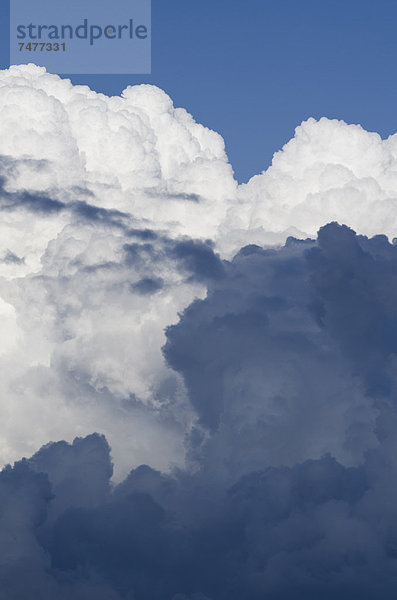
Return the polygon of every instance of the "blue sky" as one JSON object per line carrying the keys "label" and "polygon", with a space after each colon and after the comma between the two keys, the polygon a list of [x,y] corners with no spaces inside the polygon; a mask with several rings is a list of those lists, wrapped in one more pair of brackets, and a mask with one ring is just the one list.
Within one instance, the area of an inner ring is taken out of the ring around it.
{"label": "blue sky", "polygon": [[[244,181],[267,166],[271,161],[273,153],[292,137],[296,125],[309,116],[339,118],[379,132],[384,138],[396,130],[397,79],[394,72],[397,59],[397,3],[393,0],[258,0],[203,0],[196,2],[181,0],[152,0],[153,41],[152,72],[151,76],[71,76],[73,82],[88,84],[95,90],[118,95],[126,85],[145,82],[160,86],[172,96],[175,105],[187,108],[198,121],[220,132],[225,140],[228,154],[238,179]],[[3,38],[0,45],[2,66],[7,66],[7,39]],[[3,1],[1,15],[7,23],[6,5]]]}

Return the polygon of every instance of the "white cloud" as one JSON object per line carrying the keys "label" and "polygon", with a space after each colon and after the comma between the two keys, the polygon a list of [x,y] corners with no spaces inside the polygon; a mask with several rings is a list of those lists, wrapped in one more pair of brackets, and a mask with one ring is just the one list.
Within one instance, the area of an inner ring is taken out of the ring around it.
{"label": "white cloud", "polygon": [[161,351],[165,341],[164,328],[178,321],[178,315],[197,297],[205,297],[206,285],[191,277],[169,249],[180,236],[214,240],[216,249],[226,258],[247,243],[280,244],[291,233],[302,237],[313,236],[321,225],[335,218],[366,234],[385,233],[393,238],[397,230],[397,136],[385,141],[357,126],[324,119],[307,121],[297,128],[295,137],[274,158],[272,167],[238,188],[220,135],[195,122],[183,108],[175,108],[163,90],[147,85],[128,87],[120,97],[108,97],[45,72],[42,68],[30,65],[13,67],[0,73],[0,164],[2,179],[0,193],[0,318],[3,334],[0,351],[1,380],[1,409],[0,463],[31,453],[50,439],[68,439],[97,430],[108,435],[119,474],[144,461],[161,470],[184,460],[184,434],[192,422],[192,413],[181,377],[166,365]]}
{"label": "white cloud", "polygon": [[383,141],[377,133],[368,132],[358,125],[349,125],[341,121],[322,118],[319,122],[311,118],[297,127],[294,138],[275,154],[271,166],[261,174],[253,177],[247,184],[240,186],[235,206],[229,212],[225,227],[229,240],[229,246],[241,244],[247,232],[250,241],[256,243],[272,243],[283,242],[286,236],[290,234],[300,237],[315,235],[320,226],[334,220],[345,223],[360,233],[371,235],[382,233],[392,238],[397,235],[397,133]]}

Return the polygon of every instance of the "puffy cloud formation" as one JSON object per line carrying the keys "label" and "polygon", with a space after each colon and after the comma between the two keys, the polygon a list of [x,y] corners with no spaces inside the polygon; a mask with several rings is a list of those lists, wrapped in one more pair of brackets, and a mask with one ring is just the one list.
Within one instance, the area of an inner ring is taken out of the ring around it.
{"label": "puffy cloud formation", "polygon": [[[314,597],[342,599],[392,597],[397,581],[396,427],[397,285],[397,246],[390,244],[385,236],[359,237],[350,228],[333,223],[320,229],[317,241],[290,239],[282,250],[245,246],[232,261],[206,260],[207,297],[193,302],[181,315],[179,323],[168,328],[164,352],[169,364],[182,375],[198,420],[186,442],[189,452],[189,467],[166,474],[145,465],[134,468],[124,481],[111,485],[112,468],[107,440],[99,434],[51,444],[0,473],[0,573],[4,598],[24,598],[34,591],[41,598],[177,600],[289,599]],[[210,251],[200,248],[198,263]]]}
{"label": "puffy cloud formation", "polygon": [[396,467],[397,246],[389,241],[395,234],[395,136],[385,141],[357,126],[324,119],[301,124],[294,138],[274,158],[271,168],[238,187],[219,135],[198,124],[160,89],[146,85],[126,88],[121,97],[108,98],[28,64],[0,72],[0,304],[1,344],[0,464],[17,461],[0,472],[0,599],[216,600],[318,598],[391,598],[397,582]]}
{"label": "puffy cloud formation", "polygon": [[[173,464],[184,464],[183,438],[194,415],[186,401],[182,379],[166,365],[160,350],[165,341],[164,328],[177,320],[179,313],[196,297],[205,295],[205,281],[216,275],[219,263],[207,241],[225,215],[227,197],[235,193],[236,184],[226,157],[222,137],[195,122],[183,109],[175,109],[166,93],[150,85],[126,89],[122,98],[109,98],[46,73],[44,69],[29,64],[0,73],[1,134],[0,139],[0,206],[1,210],[0,297],[2,389],[0,459],[1,464],[28,454],[50,439],[71,439],[98,430],[107,433],[119,473],[128,472],[132,465],[147,462],[166,470]],[[203,241],[191,240],[196,234]]]}
{"label": "puffy cloud formation", "polygon": [[313,117],[296,128],[295,137],[274,155],[272,165],[260,175],[256,175],[245,185],[240,186],[237,193],[238,203],[229,211],[225,241],[226,248],[234,250],[248,242],[262,244],[282,243],[289,234],[298,237],[314,236],[321,225],[336,220],[342,222],[366,235],[386,234],[392,238],[397,234],[397,134],[383,141],[377,133],[367,132],[359,125],[348,125],[342,121],[323,118],[317,122]]}
{"label": "puffy cloud formation", "polygon": [[7,181],[7,190],[26,189],[48,193],[69,204],[77,198],[81,200],[95,196],[95,205],[112,210],[124,211],[153,225],[196,236],[214,237],[217,226],[224,217],[228,199],[234,197],[236,186],[225,152],[223,140],[220,135],[196,123],[184,109],[174,107],[170,98],[161,89],[148,85],[128,87],[120,97],[109,97],[94,92],[85,86],[73,86],[69,81],[47,73],[44,68],[29,65],[14,67],[1,72],[0,83],[1,134],[0,139],[0,154],[15,159],[9,169],[13,168],[12,181]]}

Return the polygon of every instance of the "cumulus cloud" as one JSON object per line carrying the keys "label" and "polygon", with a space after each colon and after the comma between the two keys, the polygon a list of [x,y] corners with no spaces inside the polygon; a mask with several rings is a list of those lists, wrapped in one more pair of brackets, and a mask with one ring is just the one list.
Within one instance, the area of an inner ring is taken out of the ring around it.
{"label": "cumulus cloud", "polygon": [[147,462],[166,470],[171,464],[184,464],[184,434],[194,416],[187,401],[182,378],[166,365],[160,349],[165,341],[164,330],[195,297],[204,297],[207,279],[216,276],[220,263],[208,238],[213,238],[237,187],[219,135],[196,123],[185,110],[175,108],[166,93],[153,86],[128,87],[121,97],[110,98],[46,73],[44,69],[29,64],[0,72],[0,199],[1,221],[0,276],[1,318],[4,332],[1,356],[3,373],[2,388],[0,462],[6,462],[30,453],[50,439],[69,439],[98,430],[107,433],[116,462],[116,473],[126,473],[133,463]]}
{"label": "cumulus cloud", "polygon": [[366,235],[386,234],[392,239],[397,233],[397,138],[395,134],[384,140],[376,133],[366,131],[359,125],[349,125],[342,121],[324,118],[317,121],[311,118],[296,128],[295,135],[273,158],[272,165],[260,175],[256,175],[246,184],[239,187],[235,206],[231,207],[224,225],[223,242],[230,251],[235,251],[238,247],[247,243],[268,244],[283,243],[288,235],[299,237],[314,236],[319,228],[325,223],[337,220]]}
{"label": "cumulus cloud", "polygon": [[[88,600],[94,597],[185,600],[258,598],[266,597],[279,600],[311,597],[372,598],[392,596],[397,580],[396,486],[395,329],[397,321],[395,272],[397,247],[381,235],[370,239],[335,223],[321,227],[317,240],[290,239],[282,249],[243,248],[232,261],[223,261],[217,276],[206,279],[207,297],[195,301],[181,314],[179,323],[168,328],[164,353],[170,366],[182,375],[198,421],[187,438],[189,465],[166,474],[143,464],[117,485],[111,484],[112,468],[107,440],[97,434],[67,442],[48,444],[31,457],[3,470],[0,476],[1,575],[8,598],[24,597],[33,588],[43,599],[76,597]],[[207,252],[199,248],[198,274],[204,273],[200,261]]]}
{"label": "cumulus cloud", "polygon": [[94,92],[85,86],[73,86],[69,81],[46,73],[44,68],[29,65],[14,67],[2,72],[0,80],[0,106],[2,114],[0,153],[18,160],[18,166],[8,187],[13,191],[16,187],[39,191],[62,189],[65,201],[70,202],[76,187],[95,194],[95,203],[103,207],[133,213],[134,217],[152,221],[157,227],[168,226],[185,234],[212,236],[225,213],[228,198],[234,196],[236,185],[225,152],[223,140],[220,135],[196,123],[184,109],[174,108],[171,100],[161,89],[148,85],[128,87],[120,97],[108,97]]}
{"label": "cumulus cloud", "polygon": [[6,466],[0,474],[0,600],[34,597],[54,599],[202,600],[390,597],[396,585],[395,410],[397,340],[395,213],[395,135],[386,140],[357,126],[326,119],[305,121],[266,171],[238,187],[220,136],[199,124],[156,86],[128,87],[120,97],[108,97],[45,72],[42,68],[26,64],[0,72],[0,369],[0,463]]}
{"label": "cumulus cloud", "polygon": [[[199,460],[212,472],[232,477],[265,465],[290,465],[330,453],[345,465],[359,465],[368,449],[377,445],[376,432],[384,399],[393,397],[395,385],[394,369],[396,352],[395,269],[397,248],[380,235],[371,239],[357,235],[349,227],[332,224],[320,229],[317,241],[289,239],[285,247],[278,250],[246,246],[229,262],[224,261],[224,276],[208,283],[207,298],[196,301],[185,311],[179,323],[168,328],[164,351],[170,365],[183,374],[188,391],[204,431],[193,433]],[[208,440],[205,433],[212,432]]]}

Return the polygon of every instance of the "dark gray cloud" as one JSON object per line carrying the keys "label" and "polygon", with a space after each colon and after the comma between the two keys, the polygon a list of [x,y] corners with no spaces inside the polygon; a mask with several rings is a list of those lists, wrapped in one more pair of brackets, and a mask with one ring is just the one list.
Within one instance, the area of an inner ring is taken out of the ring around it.
{"label": "dark gray cloud", "polygon": [[168,252],[170,258],[177,259],[186,270],[190,273],[193,280],[204,281],[222,278],[223,274],[223,267],[222,262],[219,257],[214,251],[212,245],[209,241],[205,242],[187,239],[179,241],[170,241],[170,246]]}
{"label": "dark gray cloud", "polygon": [[164,282],[162,278],[156,278],[146,277],[139,280],[139,281],[132,285],[132,290],[144,295],[148,294],[152,294],[160,290],[163,286]]}
{"label": "dark gray cloud", "polygon": [[[391,597],[396,581],[393,521],[389,521],[390,530],[379,523],[379,490],[368,463],[356,468],[346,468],[330,456],[291,467],[269,468],[243,476],[228,490],[202,479],[200,475],[175,474],[168,477],[147,467],[141,467],[132,472],[126,481],[113,489],[101,485],[99,494],[87,498],[77,487],[97,489],[98,481],[106,482],[102,476],[92,476],[92,470],[110,476],[106,442],[99,436],[92,436],[69,445],[51,444],[31,459],[3,472],[0,480],[2,520],[1,573],[9,598],[24,597],[32,584],[41,598],[67,598],[71,590],[79,590],[79,597],[89,600],[96,597],[158,599],[208,599],[273,598],[282,599],[316,597],[366,598]],[[51,505],[58,502],[57,510],[51,512]]]}
{"label": "dark gray cloud", "polygon": [[[397,298],[397,248],[382,237],[368,239],[334,222],[321,229],[317,240],[297,241],[291,238],[280,250],[245,247],[229,262],[219,260],[210,248],[184,242],[176,251],[194,273],[209,273],[207,298],[192,303],[168,331],[164,352],[170,365],[182,374],[199,422],[187,438],[190,465],[166,475],[146,465],[135,468],[119,485],[111,485],[112,468],[109,447],[104,437],[97,434],[67,442],[48,444],[31,457],[6,468],[0,475],[0,598],[26,598],[33,592],[41,599],[98,598],[137,600],[301,600],[314,599],[370,600],[393,597],[397,583],[397,416],[395,397]],[[149,254],[168,256],[169,240],[160,248],[142,240],[123,247],[126,264],[136,264]],[[205,264],[196,265],[196,252]]]}

